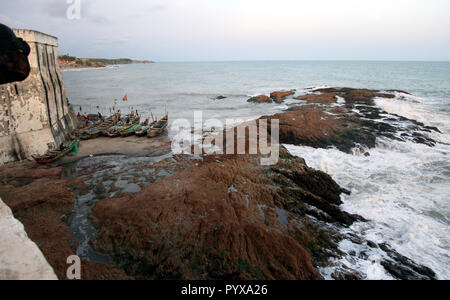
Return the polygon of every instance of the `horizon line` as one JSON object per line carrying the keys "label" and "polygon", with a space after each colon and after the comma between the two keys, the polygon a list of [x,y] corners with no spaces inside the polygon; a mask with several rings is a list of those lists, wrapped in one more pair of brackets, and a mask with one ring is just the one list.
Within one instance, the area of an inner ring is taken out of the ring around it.
{"label": "horizon line", "polygon": [[[450,59],[444,60],[439,60],[427,59],[429,60],[421,59],[404,59],[406,60],[398,59],[280,59],[254,60],[251,59],[247,60],[160,60],[162,61],[154,60],[150,60],[156,63],[207,63],[244,62],[443,62],[445,63],[450,62]],[[149,60],[147,59],[139,59],[131,58],[134,60]]]}

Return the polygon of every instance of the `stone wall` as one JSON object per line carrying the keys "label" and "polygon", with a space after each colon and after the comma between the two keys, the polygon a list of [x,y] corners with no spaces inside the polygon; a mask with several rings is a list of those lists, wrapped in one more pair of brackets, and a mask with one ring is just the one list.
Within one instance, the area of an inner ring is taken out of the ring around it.
{"label": "stone wall", "polygon": [[76,126],[76,118],[72,108],[67,102],[66,93],[58,62],[58,42],[57,38],[32,30],[14,30],[15,35],[25,40],[30,45],[31,51],[29,58],[31,70],[29,77],[24,81],[10,84],[0,85],[0,164],[29,158],[33,155],[40,155],[44,153],[50,148],[55,148],[68,139],[70,131]]}

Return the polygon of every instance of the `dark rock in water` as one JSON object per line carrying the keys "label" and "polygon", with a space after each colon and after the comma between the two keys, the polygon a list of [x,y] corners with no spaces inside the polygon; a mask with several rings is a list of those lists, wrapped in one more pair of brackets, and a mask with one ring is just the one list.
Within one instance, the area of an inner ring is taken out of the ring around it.
{"label": "dark rock in water", "polygon": [[390,259],[386,259],[381,261],[381,265],[394,277],[398,279],[405,280],[436,280],[436,274],[430,268],[423,266],[417,264],[408,258],[400,254],[393,249],[388,245],[388,244],[384,243],[379,245],[380,249],[381,249],[388,255]]}
{"label": "dark rock in water", "polygon": [[347,213],[341,210],[338,205],[342,204],[340,197],[342,190],[327,174],[310,168],[305,165],[292,165],[282,168],[278,167],[272,167],[272,170],[279,176],[275,179],[284,186],[284,196],[288,196],[295,201],[300,201],[316,208],[324,213],[313,212],[314,216],[332,223],[338,223],[344,226],[350,226],[356,221],[362,220],[362,218]]}
{"label": "dark rock in water", "polygon": [[367,153],[364,153],[365,158],[366,157],[370,157],[371,156],[369,152],[365,152]]}
{"label": "dark rock in water", "polygon": [[271,103],[273,102],[271,98],[265,95],[259,95],[254,97],[253,97],[248,100],[247,102],[260,103]]}
{"label": "dark rock in water", "polygon": [[371,248],[378,248],[378,245],[375,243],[371,241],[367,241],[367,245]]}
{"label": "dark rock in water", "polygon": [[221,95],[217,97],[216,96],[215,100],[220,100],[227,99],[227,97]]}
{"label": "dark rock in water", "polygon": [[326,88],[322,89],[318,89],[314,92],[323,93],[332,93],[342,97],[345,99],[347,104],[359,104],[374,105],[374,101],[373,101],[375,97],[388,98],[395,98],[395,95],[390,94],[382,93],[376,90],[361,89],[343,88]]}
{"label": "dark rock in water", "polygon": [[278,103],[282,103],[288,96],[293,95],[295,94],[295,90],[290,90],[292,91],[279,91],[273,92],[270,94],[270,98],[272,98],[274,102]]}
{"label": "dark rock in water", "polygon": [[101,183],[100,183],[96,185],[93,190],[95,194],[100,195],[104,194],[106,191],[106,190],[103,184]]}
{"label": "dark rock in water", "polygon": [[411,95],[411,94],[405,91],[401,90],[398,90],[392,89],[390,90],[386,90],[386,92],[394,92],[403,93],[404,94]]}
{"label": "dark rock in water", "polygon": [[349,195],[351,195],[351,191],[348,190],[344,188],[341,188],[341,192],[344,194]]}
{"label": "dark rock in water", "polygon": [[431,126],[424,126],[424,128],[430,131],[434,131],[438,133],[442,133],[442,131],[440,131],[437,127]]}
{"label": "dark rock in water", "polygon": [[[300,165],[300,167],[283,168],[273,167],[272,170],[290,179],[297,185],[304,190],[308,191],[322,198],[331,204],[340,205],[342,204],[340,197],[342,190],[332,179],[328,174],[309,168],[305,165]],[[305,172],[306,169],[309,172]]]}
{"label": "dark rock in water", "polygon": [[345,281],[350,281],[363,280],[363,276],[357,272],[350,270],[338,270],[332,273],[331,276],[334,280],[340,281],[347,280]]}
{"label": "dark rock in water", "polygon": [[[350,233],[346,235],[346,238],[351,241],[351,242],[355,244],[362,245],[363,243],[363,239],[355,234],[351,233]],[[356,256],[356,252],[355,254],[348,253],[351,254],[349,255]]]}

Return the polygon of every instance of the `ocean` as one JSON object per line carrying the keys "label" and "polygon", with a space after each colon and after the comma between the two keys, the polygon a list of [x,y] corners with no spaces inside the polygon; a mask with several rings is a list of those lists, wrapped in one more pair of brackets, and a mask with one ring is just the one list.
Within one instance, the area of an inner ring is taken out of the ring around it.
{"label": "ocean", "polygon": [[[352,191],[351,196],[343,196],[345,211],[358,214],[372,221],[368,223],[356,223],[348,230],[378,243],[387,242],[400,253],[434,270],[439,279],[450,279],[450,62],[366,62],[285,61],[281,62],[226,62],[164,63],[133,65],[125,65],[118,67],[64,71],[63,76],[70,101],[78,111],[108,115],[116,97],[119,101],[119,107],[123,113],[136,109],[145,117],[152,113],[160,118],[168,110],[171,121],[178,118],[193,119],[195,111],[202,111],[204,118],[231,119],[249,119],[280,112],[299,102],[289,99],[282,104],[257,104],[247,103],[247,99],[254,95],[265,94],[275,91],[296,89],[298,96],[315,87],[347,87],[386,90],[394,89],[407,91],[413,95],[399,93],[395,99],[377,99],[375,103],[389,113],[397,114],[438,128],[443,132],[430,134],[439,143],[433,148],[420,144],[400,142],[382,138],[378,138],[376,148],[369,150],[370,158],[358,152],[347,154],[334,149],[315,149],[308,147],[285,145],[292,154],[303,157],[310,166],[328,173],[342,186]],[[333,262],[337,265],[345,265],[357,269],[369,279],[392,279],[379,264],[379,255],[374,249],[366,259],[351,254]],[[339,246],[346,253],[362,251],[359,245],[344,240]],[[328,279],[330,269],[321,269],[322,274]],[[226,96],[224,100],[216,100],[216,96]],[[125,94],[128,98],[128,102],[121,101]]]}

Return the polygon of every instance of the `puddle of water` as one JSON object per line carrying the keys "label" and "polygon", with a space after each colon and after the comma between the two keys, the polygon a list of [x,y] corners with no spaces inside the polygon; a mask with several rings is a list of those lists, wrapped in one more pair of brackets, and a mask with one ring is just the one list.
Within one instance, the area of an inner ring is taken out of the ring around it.
{"label": "puddle of water", "polygon": [[[153,168],[141,170],[143,166],[151,165],[169,157],[168,155],[157,157],[141,157],[141,158],[121,156],[103,156],[84,159],[66,166],[62,174],[61,178],[66,179],[76,178],[81,171],[91,177],[83,182],[90,186],[90,191],[75,190],[75,203],[74,212],[71,217],[70,226],[73,233],[78,242],[77,254],[80,258],[84,258],[94,262],[105,263],[110,265],[114,264],[108,256],[94,251],[90,245],[90,241],[96,238],[98,232],[92,225],[88,218],[92,208],[99,202],[114,197],[118,192],[131,193],[137,193],[141,191],[141,187],[137,184],[132,182],[137,174],[143,174],[147,176],[139,177],[139,183],[145,185],[149,185],[153,183],[147,179],[149,175],[154,173],[155,169]],[[158,175],[158,179],[172,175],[168,171],[161,169]]]}

